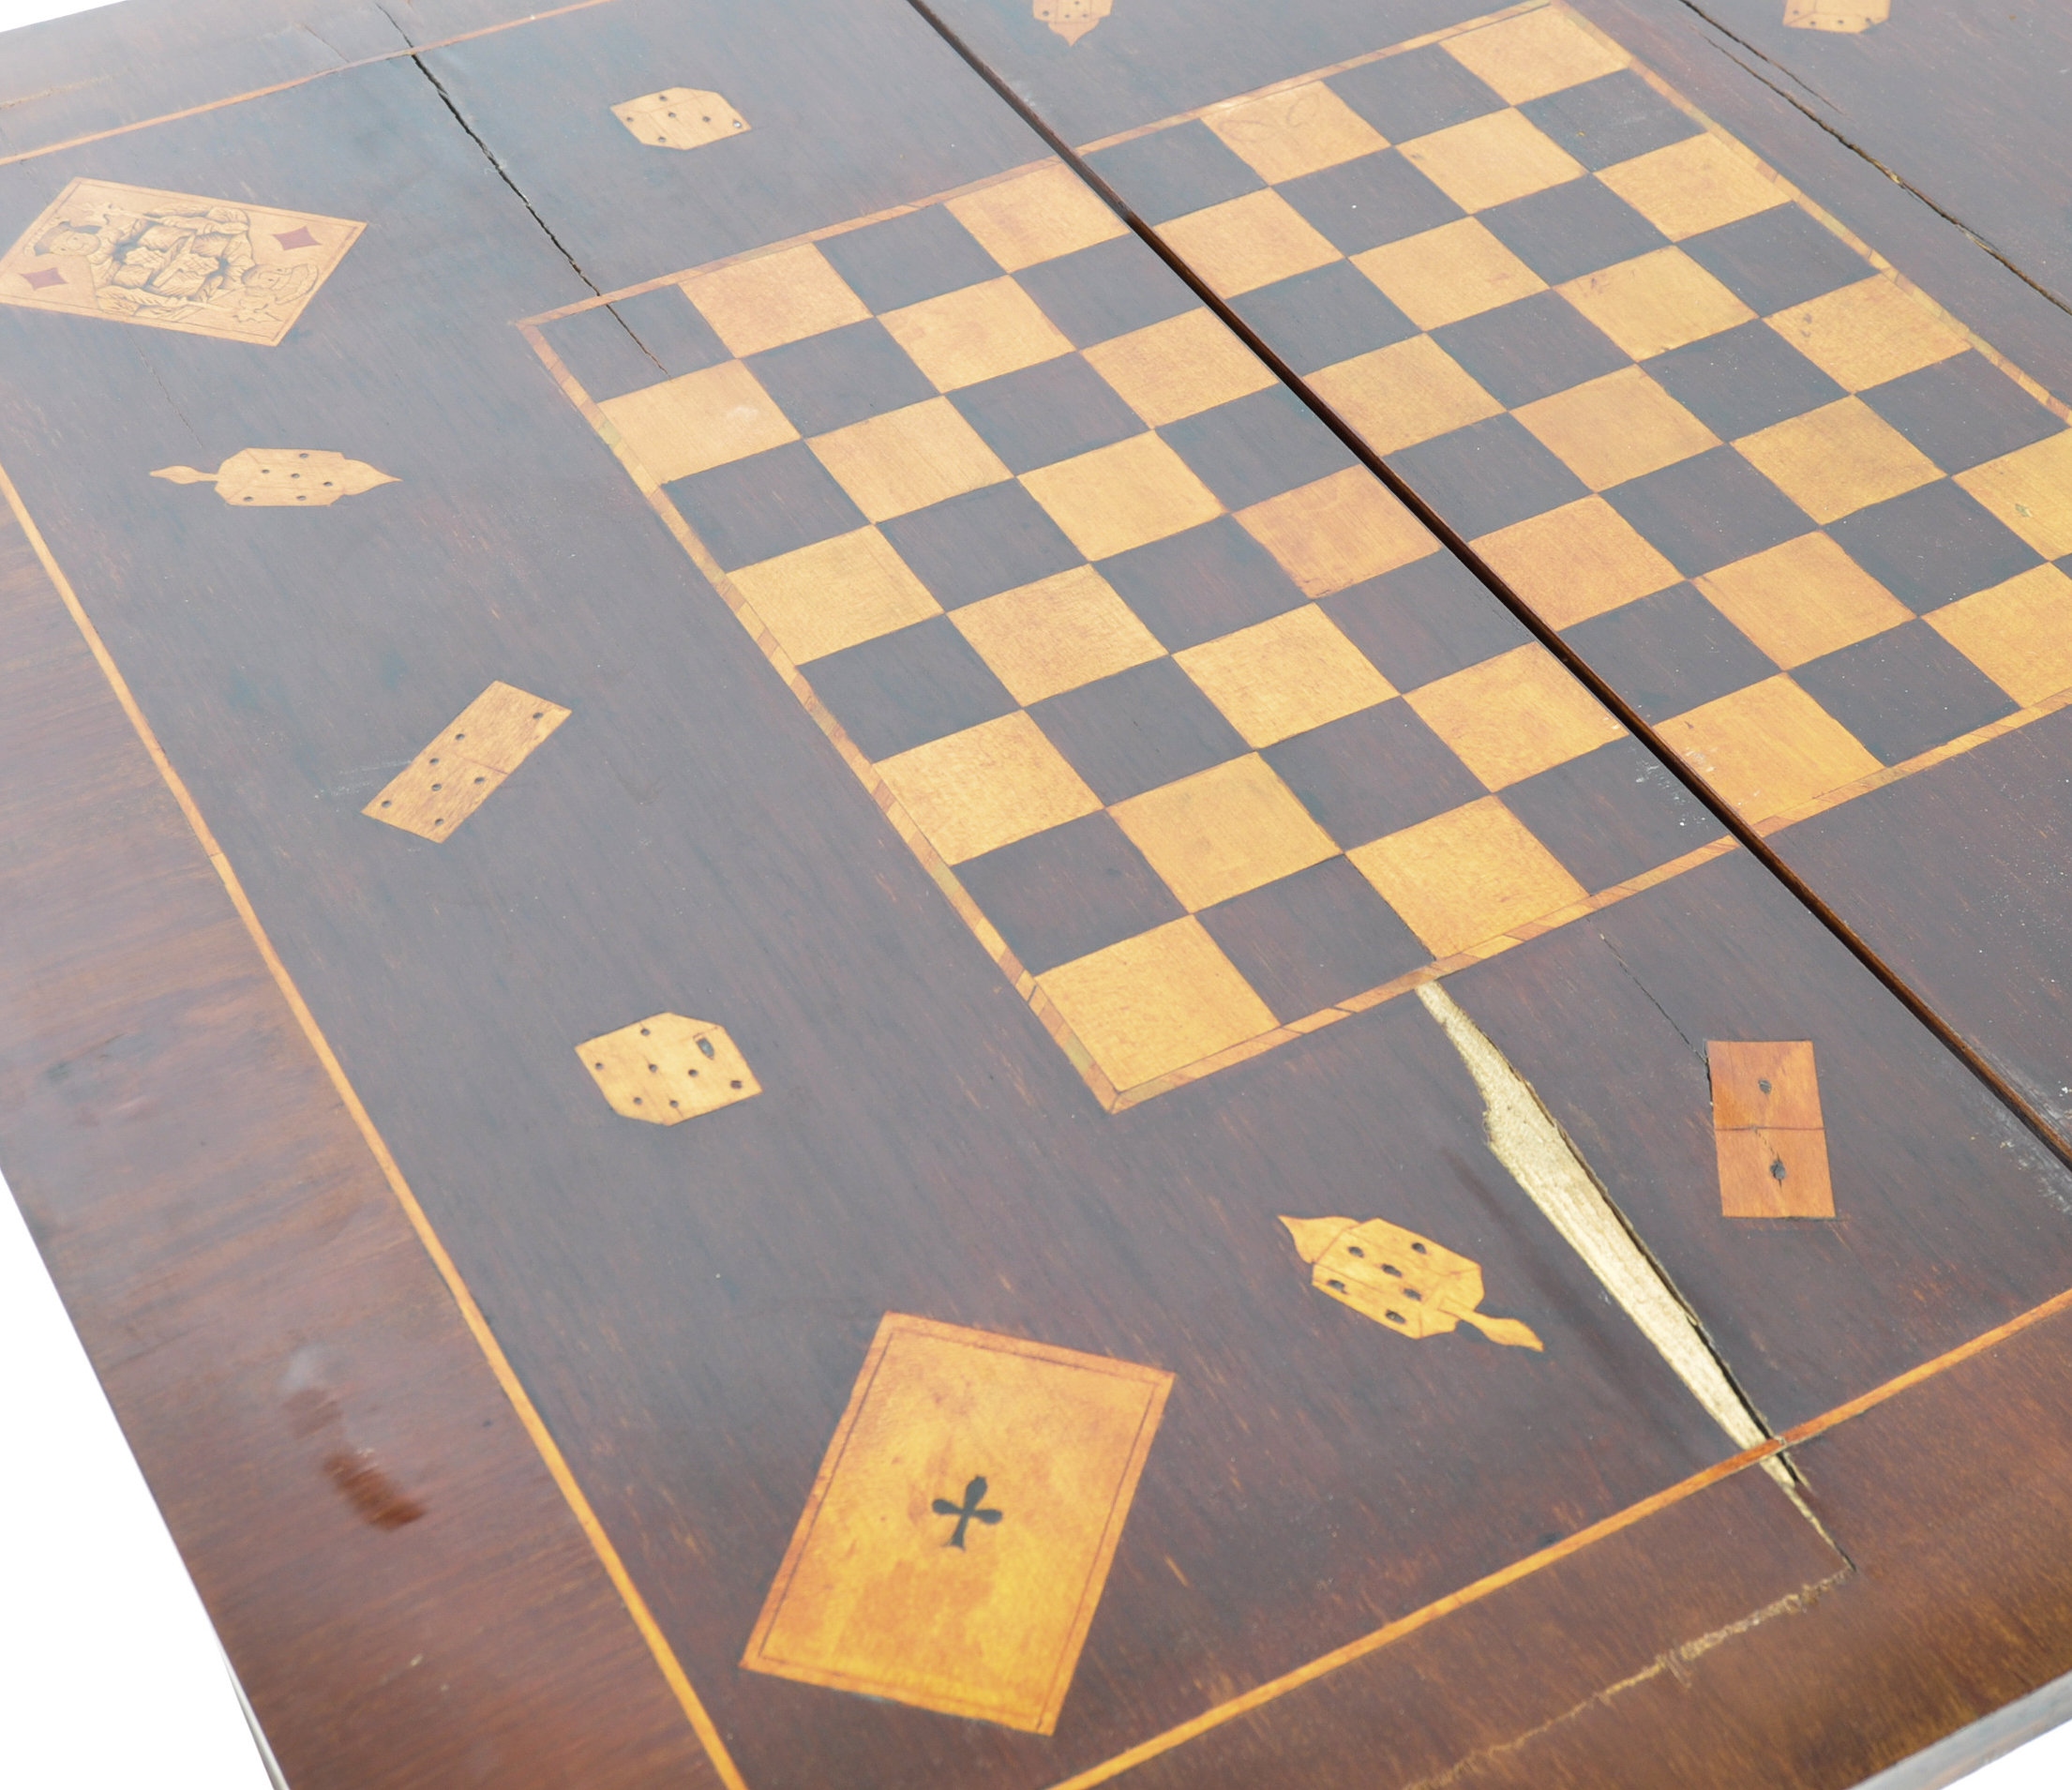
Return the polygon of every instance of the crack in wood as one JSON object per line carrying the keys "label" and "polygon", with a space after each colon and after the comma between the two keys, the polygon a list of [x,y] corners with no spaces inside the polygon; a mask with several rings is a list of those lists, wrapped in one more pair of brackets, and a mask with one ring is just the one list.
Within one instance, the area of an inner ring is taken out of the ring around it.
{"label": "crack in wood", "polygon": [[[1813,110],[1810,106],[1719,45],[1711,46],[1849,151],[1958,231],[1977,248],[2053,306],[2072,316],[2072,305],[2028,273],[1988,238]],[[1786,68],[1715,21],[1690,0],[1679,0],[1682,5],[1726,38],[1775,68],[1826,104],[1832,104]]]}
{"label": "crack in wood", "polygon": [[[1776,1437],[1737,1385],[1694,1314],[1535,1091],[1438,982],[1419,987],[1418,998],[1443,1030],[1476,1081],[1485,1102],[1485,1136],[1494,1153],[1738,1449],[1755,1448]],[[1761,1464],[1824,1539],[1832,1542],[1801,1496],[1795,1467],[1779,1454]]]}

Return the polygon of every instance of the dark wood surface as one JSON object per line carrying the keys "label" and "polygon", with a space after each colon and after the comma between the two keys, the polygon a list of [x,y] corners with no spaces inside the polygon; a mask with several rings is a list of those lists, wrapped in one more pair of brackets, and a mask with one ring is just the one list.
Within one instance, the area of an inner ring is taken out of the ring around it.
{"label": "dark wood surface", "polygon": [[[1665,1782],[1781,1773],[1840,1786],[2064,1668],[2047,1538],[2059,1511],[2049,1323],[1945,1373],[1938,1359],[2066,1287],[2072,1174],[1747,850],[1725,854],[1449,975],[1446,985],[1546,1104],[1775,1432],[1910,1374],[1932,1376],[1794,1450],[1811,1522],[1758,1467],[1700,1484],[1734,1449],[1488,1148],[1482,1094],[1418,1000],[1401,998],[1110,1113],[512,323],[1021,167],[1045,146],[910,10],[851,0],[773,11],[614,2],[0,166],[0,208],[25,220],[79,175],[288,206],[370,223],[279,350],[5,308],[0,459],[279,956],[275,978],[26,540],[8,537],[5,1073],[0,1156],[293,1783],[843,1782],[1374,1780],[1380,1734],[1391,1782]],[[893,1310],[1168,1369],[1177,1381],[1057,1734],[1041,1737],[744,1672],[736,1664],[878,1320]],[[1711,1039],[1812,1039],[1834,1169],[1834,1224],[1721,1219],[1703,1049]],[[1489,1310],[1530,1324],[1541,1354],[1461,1332],[1412,1342],[1318,1296],[1281,1213],[1387,1217],[1476,1260]],[[494,678],[573,713],[455,837],[435,845],[369,822],[362,805]],[[666,1009],[727,1026],[763,1092],[677,1129],[616,1118],[571,1055],[576,1043]],[[189,68],[19,113],[29,147],[218,99],[288,52],[248,29],[143,15],[130,42],[191,31]],[[2019,753],[2047,751],[2049,723],[1782,835],[1818,837],[1945,775],[2003,779],[1951,799],[1980,844],[1944,860],[1960,907],[1992,849],[2042,911]],[[151,470],[303,442],[367,460],[398,480],[313,514],[241,510]],[[608,106],[694,80],[739,107],[751,133],[687,157],[636,144]],[[1542,799],[1615,880],[1631,795],[1576,784]],[[2004,1024],[2007,982],[1950,970],[1926,996],[1960,1030]],[[365,1109],[452,1266],[443,1286],[340,1090]],[[1191,40],[1188,105],[1261,49],[1209,31]],[[1308,68],[1380,27],[1346,8],[1279,48]],[[1273,955],[1253,910],[1226,936],[1264,985],[1323,972]],[[664,1671],[678,1661],[717,1727],[706,1747]],[[1114,76],[1144,118],[1173,102],[1136,65]],[[2056,1034],[2035,1020],[2015,1059],[2040,1087]],[[1883,863],[1840,835],[1823,892]],[[1926,925],[1887,866],[1892,932]],[[47,80],[106,38],[53,38]],[[498,21],[405,21],[415,41]]]}
{"label": "dark wood surface", "polygon": [[[2064,1322],[2062,1314],[1845,1422],[1798,1451],[1815,1507],[1851,1564],[1833,1575],[1778,1521],[1749,1474],[1708,1488],[1254,1713],[1245,1714],[1138,1767],[1128,1781],[1188,1786],[1250,1783],[1293,1761],[1307,1782],[1425,1783],[1453,1768],[1473,1784],[1561,1786],[1774,1782],[1856,1784],[1935,1737],[2048,1683],[2068,1647],[2063,1553]],[[1988,1411],[2019,1439],[2023,1469],[1982,1446]],[[1483,1689],[1464,1716],[1442,1689],[1466,1678]],[[1462,1721],[1445,1746],[1423,1751],[1433,1723]],[[1587,1672],[1569,1676],[1582,1646],[1609,1649]],[[1588,1615],[1610,1604],[1629,1613],[1629,1625],[1603,1625]]]}
{"label": "dark wood surface", "polygon": [[[1708,732],[1679,718],[1784,670],[1853,735],[1828,781],[1896,764],[2017,712],[2019,704],[1898,606],[1859,642],[1771,658],[1675,573],[1690,574],[1813,527],[1794,504],[1722,452],[1614,489],[1610,502],[1672,560],[1613,598],[1578,596],[1588,556],[1542,572],[1507,533],[1517,519],[1584,500],[1586,484],[1517,427],[1517,406],[1641,362],[1724,440],[1843,392],[1803,362],[1766,370],[1784,352],[1760,324],[1657,358],[1638,338],[1615,346],[1550,293],[1430,330],[1426,338],[1486,385],[1448,422],[1404,423],[1399,410],[1361,408],[1350,358],[1417,333],[1345,263],[1263,285],[1248,272],[1233,290],[1211,258],[1197,269],[1260,340],[1399,475],[1625,707],[1623,712],[1764,833],[1768,846],[1899,984],[1937,1013],[2037,1120],[2065,1138],[2064,1099],[2048,1069],[2072,1037],[2061,988],[2070,943],[2059,923],[2055,868],[2016,860],[2016,839],[2046,828],[2050,791],[2072,771],[2049,748],[2061,730],[1975,745],[1980,763],[1918,766],[1863,814],[1762,814]],[[1847,35],[1785,28],[1768,0],[1702,9],[1675,0],[1591,0],[1579,10],[2050,394],[2054,412],[2017,391],[1977,353],[1944,363],[1916,421],[1897,384],[1870,396],[1953,473],[1975,456],[1949,433],[1957,384],[1995,396],[1999,450],[2058,431],[2072,377],[2072,326],[2048,232],[2058,109],[2040,97],[2072,50],[2059,8],[1965,5]],[[1200,210],[1263,183],[1200,122],[1151,128],[1217,101],[1347,64],[1332,88],[1396,142],[1489,112],[1498,98],[1436,47],[1414,52],[1391,85],[1374,53],[1487,14],[1479,5],[1256,9],[1122,6],[1072,44],[1022,8],[983,0],[947,0],[935,16],[1184,262],[1204,247]],[[2040,562],[1947,483],[1839,521],[1833,535],[1918,613]],[[1792,203],[1755,219],[1689,239],[1687,248],[1765,315],[1872,271],[1811,216]],[[1585,176],[1552,193],[1475,212],[1551,282],[1664,246],[1664,238],[1599,189]],[[1276,187],[1348,254],[1459,217],[1462,210],[1397,157],[1384,156]],[[1595,169],[1698,128],[1629,71],[1523,104],[1523,112]],[[2029,812],[1998,850],[1944,851],[1944,816],[1981,780],[2005,792],[2021,779]],[[1972,916],[2006,915],[2020,954],[1979,950]],[[1570,456],[1583,473],[1619,455]],[[1933,892],[1896,861],[1946,882]],[[2009,132],[2006,117],[2053,120]]]}
{"label": "dark wood surface", "polygon": [[715,1782],[694,1735],[402,1211],[199,844],[20,529],[0,527],[0,654],[10,694],[0,714],[7,789],[0,1092],[7,1175],[289,1779],[298,1785],[525,1781],[632,1785]]}

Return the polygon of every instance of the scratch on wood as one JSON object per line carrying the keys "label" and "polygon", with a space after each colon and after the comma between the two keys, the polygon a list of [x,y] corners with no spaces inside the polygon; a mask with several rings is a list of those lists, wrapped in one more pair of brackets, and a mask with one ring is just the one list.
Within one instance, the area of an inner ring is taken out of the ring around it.
{"label": "scratch on wood", "polygon": [[1680,1683],[1689,1683],[1690,1667],[1709,1651],[1773,1619],[1804,1613],[1825,1592],[1852,1577],[1853,1568],[1844,1570],[1807,1586],[1734,1621],[1659,1654],[1643,1669],[1603,1688],[1560,1714],[1507,1741],[1471,1752],[1442,1772],[1404,1786],[1404,1790],[1442,1790],[1465,1775],[1501,1758],[1518,1753],[1537,1739],[1599,1707],[1608,1707],[1615,1698],[1667,1673]]}

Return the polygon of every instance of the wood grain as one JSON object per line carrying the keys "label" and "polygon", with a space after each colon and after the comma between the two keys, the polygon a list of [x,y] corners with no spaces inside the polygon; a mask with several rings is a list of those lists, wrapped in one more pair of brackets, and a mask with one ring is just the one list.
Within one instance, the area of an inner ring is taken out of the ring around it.
{"label": "wood grain", "polygon": [[[121,408],[145,470],[248,425],[273,391],[226,377],[188,338],[138,331],[148,365],[66,343],[8,363],[72,395],[7,411],[64,418],[32,459],[25,490],[278,944],[682,1666],[749,1782],[904,1780],[921,1757],[952,1780],[1039,1786],[1372,1625],[1703,1467],[1716,1446],[1673,1378],[1598,1312],[1587,1277],[1502,1217],[1508,1181],[1481,1151],[1473,1089],[1415,1013],[1373,1014],[1256,1084],[1111,1121],[819,730],[507,324],[584,290],[414,69],[385,65],[297,90],[294,154],[325,131],[361,147],[334,166],[335,213],[379,220],[327,288],[294,391],[398,479],[383,503],[249,517],[111,462],[89,418]],[[737,1663],[877,1322],[888,1309],[1164,1368],[1177,1386],[1056,1735],[1046,1739],[741,1671]],[[1565,1369],[1467,1333],[1435,1361],[1375,1358],[1399,1340],[1318,1298],[1290,1271],[1277,1201],[1402,1160],[1386,1215],[1479,1261]],[[368,824],[357,812],[387,775],[368,763],[368,738],[413,741],[480,689],[486,662],[518,687],[550,692],[578,716],[444,845]],[[628,1123],[611,1111],[569,1045],[661,1009],[724,1019],[765,1091],[688,1129]],[[1404,1447],[1412,1430],[1465,1409],[1495,1435],[1533,1434],[1525,1482]],[[608,95],[643,90],[621,44],[600,73],[553,42],[532,77]],[[263,159],[292,144],[211,113],[183,153]],[[601,1692],[570,1730],[645,1733]],[[594,112],[613,154],[679,170]],[[709,151],[732,159],[776,137],[743,88],[757,130]],[[638,222],[683,244],[706,228],[681,214]],[[454,234],[498,245],[487,262],[448,252]],[[336,618],[332,647],[309,651],[312,617]],[[557,1711],[514,1663],[515,1696]],[[228,664],[263,669],[223,695]],[[824,78],[848,80],[836,34]],[[267,1557],[291,1585],[294,1542]],[[679,205],[724,191],[701,174]]]}
{"label": "wood grain", "polygon": [[[618,1],[97,144],[96,176],[207,192],[233,178],[371,227],[264,371],[192,339],[9,312],[0,446],[340,1066],[328,1080],[199,852],[34,577],[6,742],[12,1023],[0,1030],[0,1149],[295,1782],[700,1783],[735,1757],[747,1782],[1225,1782],[1524,1772],[1532,1782],[1772,1776],[1832,1726],[1826,1678],[1776,1637],[1842,1635],[1853,1685],[1897,1674],[1924,1694],[1809,1767],[1833,1784],[2063,1664],[2053,1368],[2015,1341],[1794,1450],[1806,1496],[1858,1572],[1757,1471],[1714,1482],[1719,1433],[1490,1151],[1476,1082],[1415,1003],[1383,1002],[1128,1111],[1102,1112],[1044,1023],[1056,1011],[1150,1079],[1276,1026],[1204,918],[1179,915],[1041,974],[1033,1004],[851,774],[845,745],[773,671],[941,619],[937,599],[862,529],[829,561],[765,560],[766,657],[552,384],[509,323],[1028,165],[1040,144],[911,13],[852,0],[768,11]],[[1744,852],[1589,910],[1582,884],[1493,797],[1450,810],[1455,834],[1374,865],[1444,949],[1510,938],[1449,981],[1656,1255],[1772,1426],[1816,1416],[2064,1290],[2072,1179]],[[738,1664],[885,1312],[1169,1373],[1174,1391],[1049,1737],[740,1670]],[[1704,1040],[1812,1039],[1839,1195],[1833,1226],[1720,1220]],[[582,717],[443,847],[364,823],[370,739],[416,740],[494,669]],[[1469,1325],[1413,1346],[1306,1286],[1281,1213],[1369,1215],[1469,1260],[1544,1348],[1494,1347]],[[568,1047],[659,1009],[723,1016],[763,1092],[688,1132],[622,1122]],[[1314,598],[1438,558],[1429,537],[1357,468],[1242,513],[1251,536]],[[175,458],[211,463],[275,417],[319,416],[399,482],[368,503],[249,516],[141,476]],[[1300,8],[1189,38],[1104,126],[1222,98],[1262,39],[1292,75],[1366,50],[1377,19]],[[914,766],[948,857],[985,855],[1102,804],[1076,772],[1004,735],[1027,800],[969,811],[958,763]],[[852,285],[807,258],[715,281],[697,326],[773,349],[851,316]],[[973,235],[1037,262],[1120,243],[1116,219],[1052,171],[1034,207],[954,201]],[[1303,857],[1269,769],[1204,864],[1138,829],[1204,902]],[[696,67],[756,128],[683,158],[636,143],[608,105]],[[1058,502],[1104,543],[1140,539],[1187,487],[1138,449],[1131,482],[1078,477]],[[1025,316],[922,332],[944,382],[1059,355]],[[1561,775],[1624,744],[1568,709],[1569,725],[1484,756],[1494,779]],[[1359,146],[1343,120],[1269,111],[1231,136],[1278,169]],[[1968,1015],[1957,951],[1973,894],[1894,922]],[[1574,47],[1529,23],[1477,66],[1516,104]],[[2048,722],[1909,784],[1961,809]],[[487,1341],[586,1504],[587,1536],[485,1369]],[[340,1108],[351,1091],[424,1213],[413,1238]],[[0,170],[0,201],[33,217],[53,183],[36,160]],[[2014,794],[1974,802],[1974,839],[2020,846]],[[1909,865],[1908,826],[1880,847],[1889,890],[1958,874]],[[1138,374],[1147,403],[1193,403],[1171,354]],[[1073,55],[1171,13],[1128,0]],[[2057,1036],[2043,1005],[2017,1044],[2040,1079]],[[1407,36],[1445,11],[1390,2],[1379,24]],[[1925,1489],[1919,1432],[1893,1423],[1916,1400],[1937,1430]],[[1253,643],[1277,661],[1337,648],[1316,635]],[[1657,333],[1683,300],[1659,285],[1635,313]],[[1449,179],[1483,180],[1489,160],[1456,141]],[[1704,1685],[1704,1725],[1679,1738],[1686,1683]],[[1129,85],[1088,61],[1089,101]],[[1590,921],[1533,936],[1563,904]],[[1964,1584],[1973,1612],[1928,1620]]]}
{"label": "wood grain", "polygon": [[522,1772],[533,1782],[720,1782],[424,1251],[226,893],[18,526],[0,520],[0,654],[12,694],[4,707],[6,950],[0,952],[0,1094],[7,1174],[284,1769],[298,1785],[478,1782]]}

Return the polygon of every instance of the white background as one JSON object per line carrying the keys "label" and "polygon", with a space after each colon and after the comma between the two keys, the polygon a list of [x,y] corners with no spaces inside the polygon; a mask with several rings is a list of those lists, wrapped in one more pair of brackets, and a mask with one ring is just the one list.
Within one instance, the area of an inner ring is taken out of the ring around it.
{"label": "white background", "polygon": [[[241,1713],[214,1632],[4,1181],[0,1181],[0,1434],[7,1452],[0,1477],[0,1779],[14,1790],[268,1790],[269,1779]],[[2061,1790],[2072,1782],[2072,1725],[2039,1738],[1965,1781],[1965,1790]],[[80,0],[0,0],[0,31],[90,8]]]}

